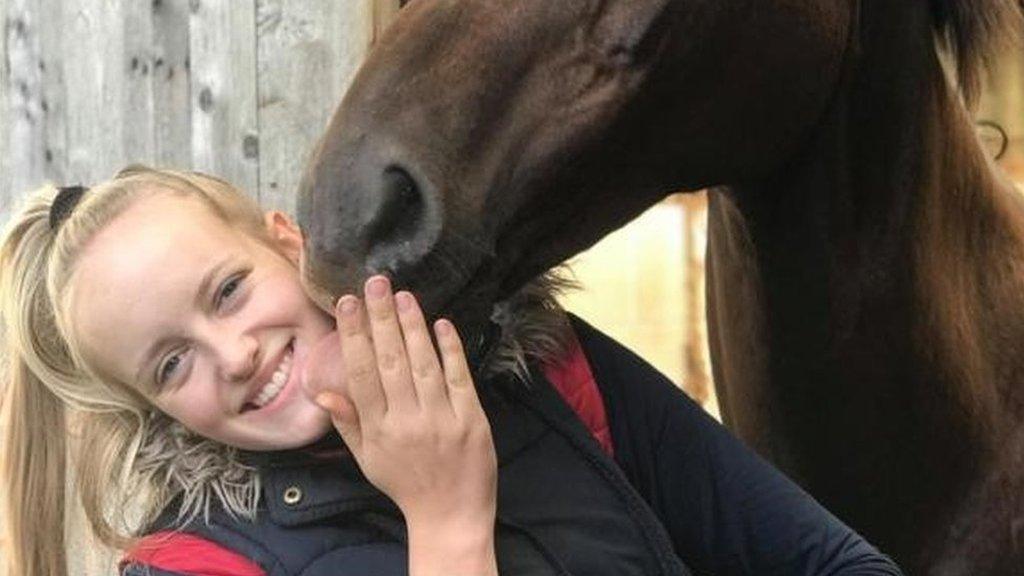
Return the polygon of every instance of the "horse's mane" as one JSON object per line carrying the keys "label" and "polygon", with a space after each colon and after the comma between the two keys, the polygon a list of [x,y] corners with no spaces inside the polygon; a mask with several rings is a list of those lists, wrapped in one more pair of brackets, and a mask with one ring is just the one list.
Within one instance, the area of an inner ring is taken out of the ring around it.
{"label": "horse's mane", "polygon": [[1024,28],[1024,0],[929,0],[934,18],[935,32],[940,44],[956,61],[957,80],[967,103],[975,102],[980,92],[983,72],[1003,48],[1020,41]]}

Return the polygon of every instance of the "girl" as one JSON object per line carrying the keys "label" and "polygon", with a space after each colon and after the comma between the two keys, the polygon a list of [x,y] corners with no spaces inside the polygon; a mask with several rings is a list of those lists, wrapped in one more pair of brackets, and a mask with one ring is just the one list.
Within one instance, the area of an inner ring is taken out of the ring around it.
{"label": "girl", "polygon": [[0,246],[0,285],[7,375],[3,403],[6,557],[13,575],[66,573],[62,541],[65,432],[70,427],[78,494],[97,537],[128,551],[120,567],[124,574],[447,574],[655,574],[897,574],[896,567],[772,469],[744,449],[659,374],[604,336],[558,309],[551,297],[558,280],[544,277],[495,310],[502,331],[499,343],[473,381],[453,325],[441,319],[434,326],[438,353],[412,294],[393,293],[385,277],[370,278],[363,300],[349,294],[327,315],[306,297],[298,280],[303,237],[286,216],[275,211],[263,216],[256,205],[222,181],[196,174],[134,167],[89,190],[67,188],[40,192],[11,222]]}

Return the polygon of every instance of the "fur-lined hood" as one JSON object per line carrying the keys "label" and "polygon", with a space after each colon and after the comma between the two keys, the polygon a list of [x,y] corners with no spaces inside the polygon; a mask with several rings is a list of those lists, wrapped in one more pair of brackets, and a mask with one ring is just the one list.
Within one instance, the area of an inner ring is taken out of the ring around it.
{"label": "fur-lined hood", "polygon": [[[211,506],[220,505],[230,514],[243,518],[254,519],[261,491],[258,470],[247,463],[243,452],[194,434],[176,421],[161,413],[154,413],[148,423],[145,437],[133,467],[133,485],[154,491],[146,499],[150,513],[142,528],[174,497],[182,497],[178,520],[186,524],[200,514],[207,516]],[[557,295],[576,286],[563,268],[557,268],[535,279],[509,299],[495,306],[491,319],[499,328],[497,340],[476,371],[478,380],[486,381],[500,375],[511,375],[526,385],[529,381],[529,365],[544,365],[564,355],[570,341],[571,330],[566,313],[556,301]]]}

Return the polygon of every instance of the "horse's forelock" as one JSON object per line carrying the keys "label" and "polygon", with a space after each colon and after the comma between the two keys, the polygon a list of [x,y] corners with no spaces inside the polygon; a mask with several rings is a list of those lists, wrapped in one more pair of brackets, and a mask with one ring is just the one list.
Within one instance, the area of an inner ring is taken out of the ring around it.
{"label": "horse's forelock", "polygon": [[929,0],[934,15],[935,31],[942,46],[949,52],[956,62],[957,80],[966,101],[972,105],[979,95],[983,73],[1001,49],[1019,42],[1024,31],[1024,0]]}

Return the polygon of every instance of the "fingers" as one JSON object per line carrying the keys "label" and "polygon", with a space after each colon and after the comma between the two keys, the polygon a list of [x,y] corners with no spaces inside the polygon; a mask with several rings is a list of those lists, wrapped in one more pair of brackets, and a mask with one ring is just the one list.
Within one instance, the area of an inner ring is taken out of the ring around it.
{"label": "fingers", "polygon": [[[390,286],[375,279],[366,285],[365,309],[356,296],[343,296],[338,308],[339,340],[342,350],[342,373],[347,379],[345,396],[324,389],[316,398],[317,403],[331,413],[332,420],[366,478],[395,502],[411,526],[458,526],[459,531],[479,524],[493,527],[496,495],[497,462],[489,425],[477,399],[463,347],[452,323],[444,319],[436,324],[437,348],[420,307],[409,292],[390,293]],[[412,408],[405,412],[395,407],[404,397]],[[401,359],[383,359],[393,352]]]}
{"label": "fingers", "polygon": [[463,419],[467,419],[482,413],[462,343],[460,338],[453,324],[448,319],[439,319],[434,325],[446,381],[448,394],[453,408],[457,416]]}
{"label": "fingers", "polygon": [[367,316],[369,320],[371,337],[378,370],[388,410],[409,411],[417,405],[417,394],[412,379],[403,332],[398,320],[398,316],[390,283],[385,276],[373,276],[366,282],[365,289]]}
{"label": "fingers", "polygon": [[366,319],[359,301],[355,296],[345,295],[339,301],[337,307],[338,329],[341,352],[350,396],[361,420],[381,418],[387,409],[385,394],[380,382],[376,360],[370,335],[365,325]]}
{"label": "fingers", "polygon": [[420,404],[425,408],[438,408],[451,409],[447,392],[444,375],[421,309],[411,293],[402,291],[396,294],[395,299],[409,363]]}
{"label": "fingers", "polygon": [[343,395],[335,392],[323,391],[316,396],[315,401],[319,406],[329,412],[333,423],[346,445],[352,450],[358,450],[362,442],[362,436],[358,414],[351,402]]}
{"label": "fingers", "polygon": [[422,311],[412,294],[403,291],[393,295],[389,281],[382,276],[374,276],[365,285],[365,310],[356,296],[346,295],[339,300],[338,309],[339,337],[353,411],[358,417],[350,420],[368,425],[378,421],[385,414],[391,412],[412,414],[418,409],[451,411],[463,420],[482,412],[461,340],[453,324],[444,318],[433,325],[438,345],[435,349]]}

